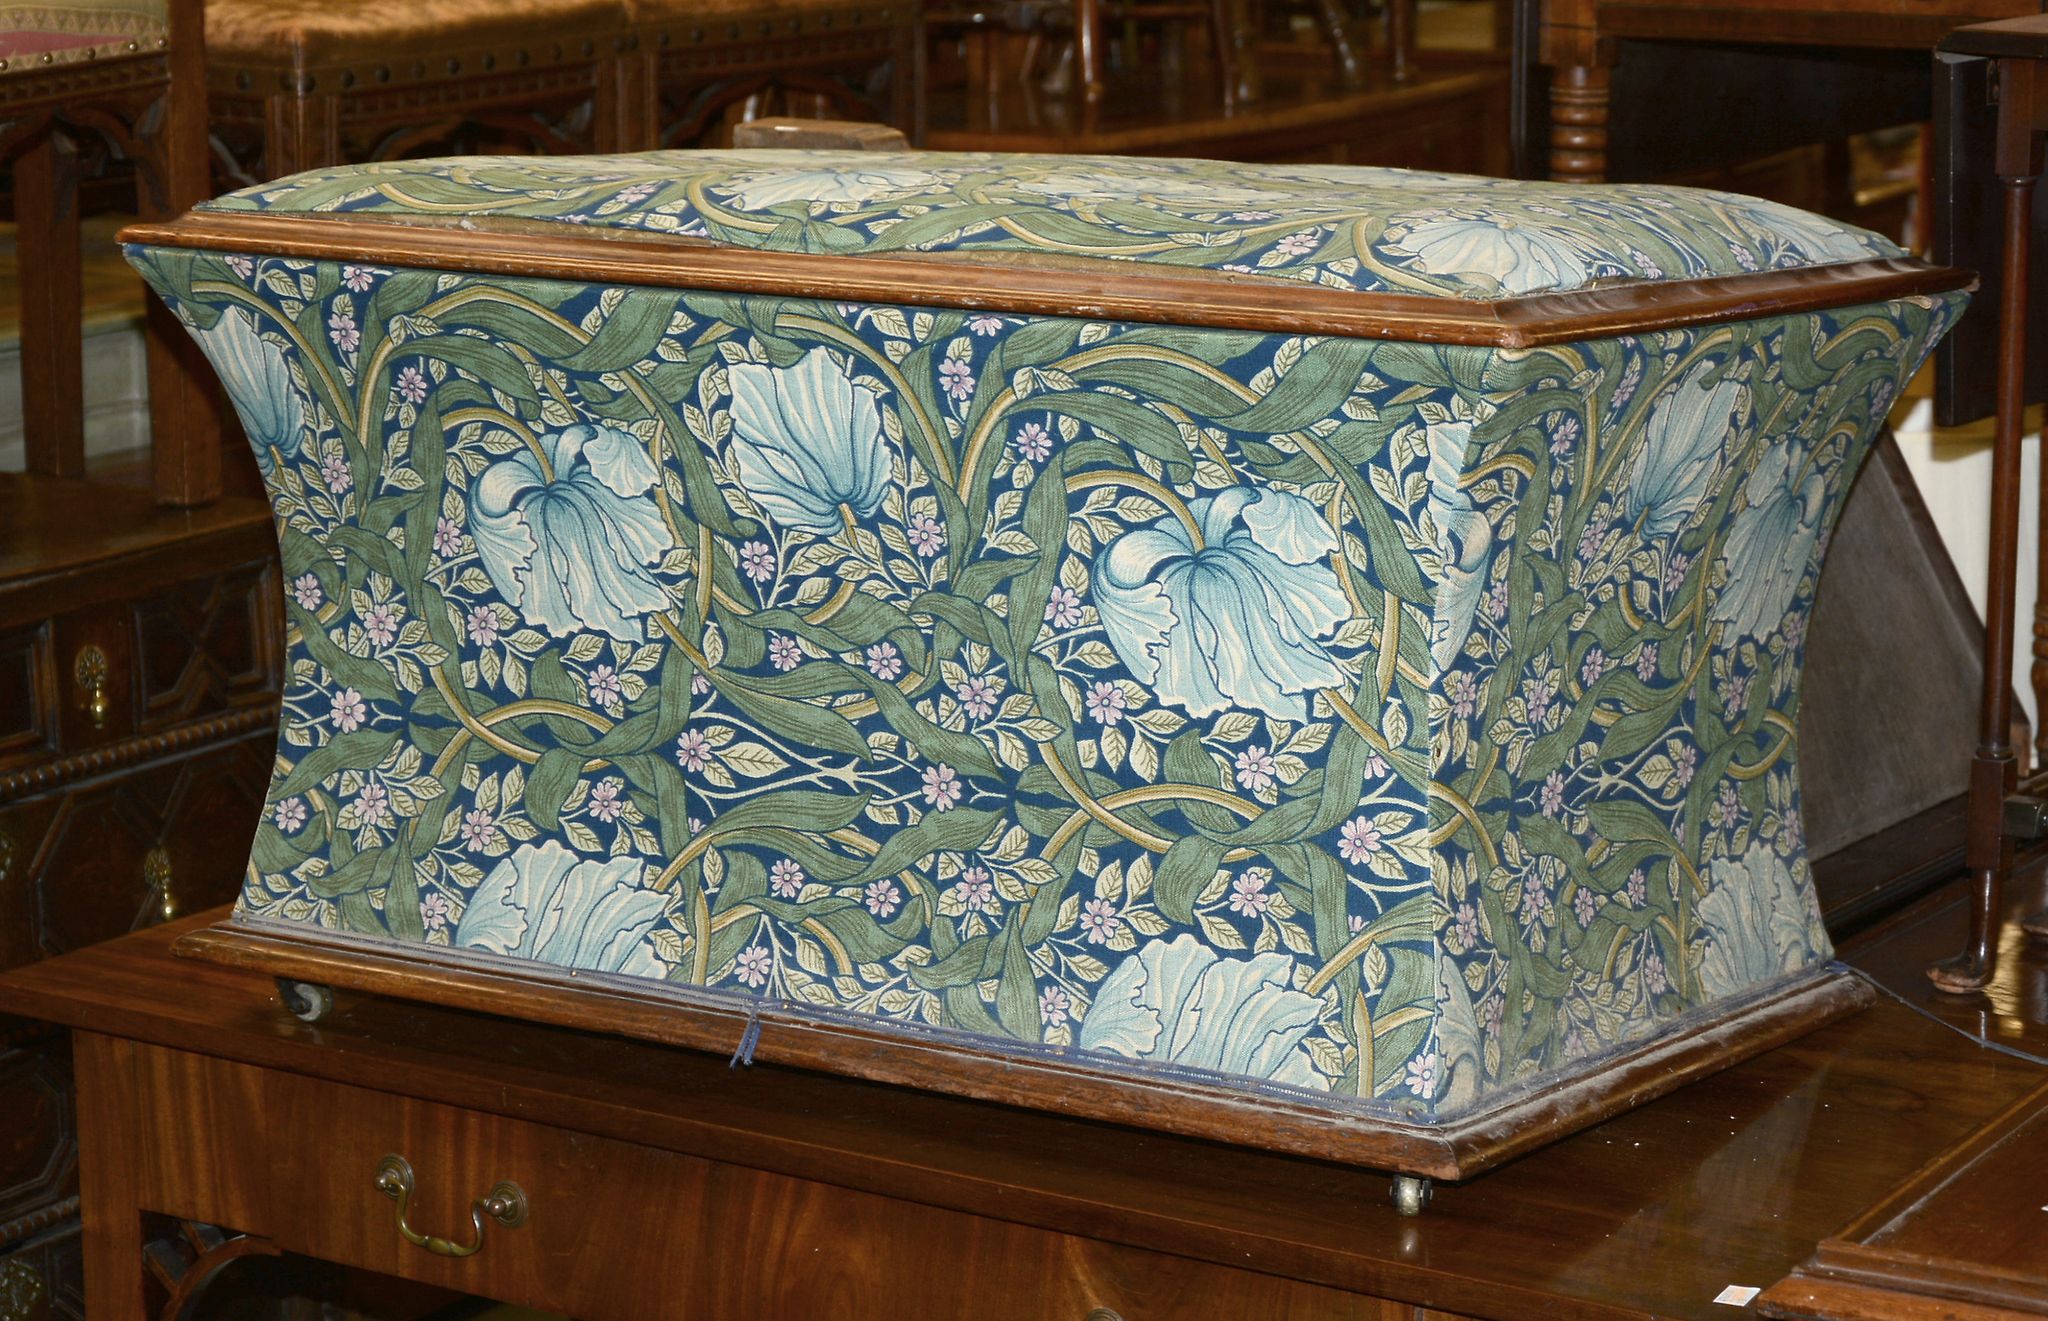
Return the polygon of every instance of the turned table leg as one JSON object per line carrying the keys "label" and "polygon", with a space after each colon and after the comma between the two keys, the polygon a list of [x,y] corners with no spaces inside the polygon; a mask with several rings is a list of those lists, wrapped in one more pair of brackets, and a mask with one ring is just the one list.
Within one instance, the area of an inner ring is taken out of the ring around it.
{"label": "turned table leg", "polygon": [[1551,129],[1550,176],[1558,181],[1603,182],[1606,173],[1610,100],[1610,71],[1598,65],[1570,65],[1555,69],[1551,87]]}
{"label": "turned table leg", "polygon": [[2005,799],[2014,786],[2016,763],[2010,732],[2022,436],[2025,399],[2026,337],[2033,188],[2042,168],[2042,142],[2035,128],[2035,93],[2041,66],[2029,58],[2001,60],[2001,88],[1996,169],[2004,195],[2003,277],[1991,500],[1990,550],[1986,595],[1984,664],[1979,739],[1973,759],[1968,804],[1966,859],[1975,887],[1968,940],[1963,952],[1929,966],[1928,976],[1942,991],[1965,992],[1981,989],[1995,976],[2004,882],[2013,851],[2004,826]]}

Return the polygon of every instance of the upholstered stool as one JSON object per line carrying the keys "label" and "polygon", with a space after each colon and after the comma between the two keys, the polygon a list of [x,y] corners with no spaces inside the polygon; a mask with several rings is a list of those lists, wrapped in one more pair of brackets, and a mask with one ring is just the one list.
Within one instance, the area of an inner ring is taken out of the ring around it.
{"label": "upholstered stool", "polygon": [[632,150],[653,144],[630,58],[634,44],[624,0],[210,0],[206,7],[213,126],[224,167],[239,181],[252,182],[343,161],[388,159],[437,150],[531,151]]}
{"label": "upholstered stool", "polygon": [[661,146],[721,146],[732,123],[769,115],[880,121],[916,137],[922,70],[918,0],[625,0],[649,62]]}
{"label": "upholstered stool", "polygon": [[[206,195],[203,63],[198,0],[45,0],[36,4],[0,5],[0,159],[11,160],[20,284],[22,375],[28,469],[43,474],[78,478],[85,470],[79,216],[80,144],[96,138],[135,164],[138,209],[145,217],[174,215]],[[159,303],[151,299],[148,345],[150,405],[156,483],[161,499],[174,504],[201,503],[219,493],[219,428],[208,374]]]}
{"label": "upholstered stool", "polygon": [[983,154],[733,151],[597,158],[412,162],[314,172],[133,234],[135,260],[219,364],[268,472],[291,590],[291,676],[274,783],[235,920],[189,947],[294,978],[427,998],[1420,1174],[1463,1176],[1866,1003],[1870,989],[1829,959],[1801,829],[1797,714],[1806,626],[1835,513],[1899,390],[1961,309],[1968,276],[1913,261],[1880,237],[1757,200],[1674,188],[1603,189],[1349,168]]}

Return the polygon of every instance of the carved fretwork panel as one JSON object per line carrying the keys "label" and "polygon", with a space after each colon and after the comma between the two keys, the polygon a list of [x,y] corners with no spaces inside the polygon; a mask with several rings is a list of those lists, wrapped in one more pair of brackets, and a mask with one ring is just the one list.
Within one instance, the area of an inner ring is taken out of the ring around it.
{"label": "carved fretwork panel", "polygon": [[59,1225],[70,1208],[61,1205],[76,1193],[77,1142],[70,1101],[71,1075],[68,1035],[23,1020],[0,1018],[0,1127],[0,1256]]}
{"label": "carved fretwork panel", "polygon": [[276,562],[266,558],[211,578],[176,584],[133,604],[135,673],[139,730],[149,733],[203,713],[257,701],[276,694],[275,643],[279,607]]}

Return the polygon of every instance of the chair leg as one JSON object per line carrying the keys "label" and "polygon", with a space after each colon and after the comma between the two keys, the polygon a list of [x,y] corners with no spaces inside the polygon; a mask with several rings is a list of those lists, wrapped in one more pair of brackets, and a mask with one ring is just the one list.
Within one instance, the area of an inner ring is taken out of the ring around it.
{"label": "chair leg", "polygon": [[[195,343],[164,304],[152,292],[146,310],[153,485],[159,504],[188,507],[208,503],[222,494],[224,441],[240,429],[228,422],[229,410],[213,373]],[[171,81],[157,133],[144,136],[149,158],[138,175],[139,210],[146,219],[172,219],[212,194],[204,64],[196,47],[181,45],[175,52]]]}
{"label": "chair leg", "polygon": [[76,479],[85,473],[83,417],[82,310],[77,154],[75,144],[54,124],[17,162],[13,172],[17,221],[17,256],[21,298],[21,376],[28,472]]}
{"label": "chair leg", "polygon": [[1084,101],[1098,101],[1106,92],[1105,53],[1104,49],[1105,33],[1100,0],[1074,0],[1073,15],[1077,56]]}
{"label": "chair leg", "polygon": [[267,98],[263,173],[270,179],[341,163],[337,98],[330,94],[297,95],[281,93]]}

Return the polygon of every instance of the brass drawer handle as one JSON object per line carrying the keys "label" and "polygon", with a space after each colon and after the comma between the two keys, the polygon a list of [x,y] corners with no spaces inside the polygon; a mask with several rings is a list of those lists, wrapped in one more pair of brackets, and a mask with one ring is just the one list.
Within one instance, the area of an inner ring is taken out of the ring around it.
{"label": "brass drawer handle", "polygon": [[109,663],[105,654],[98,646],[89,644],[79,651],[74,662],[74,680],[81,691],[80,704],[86,711],[94,729],[104,729],[110,706],[108,691]]}
{"label": "brass drawer handle", "polygon": [[397,1202],[396,1223],[399,1233],[410,1243],[437,1255],[453,1258],[469,1257],[480,1251],[483,1245],[485,1219],[491,1219],[511,1229],[525,1223],[528,1207],[526,1195],[517,1185],[508,1181],[499,1181],[486,1197],[475,1200],[470,1207],[474,1234],[470,1244],[462,1245],[445,1238],[419,1233],[407,1223],[410,1201],[416,1183],[413,1170],[406,1158],[393,1154],[382,1158],[374,1182],[378,1191]]}

